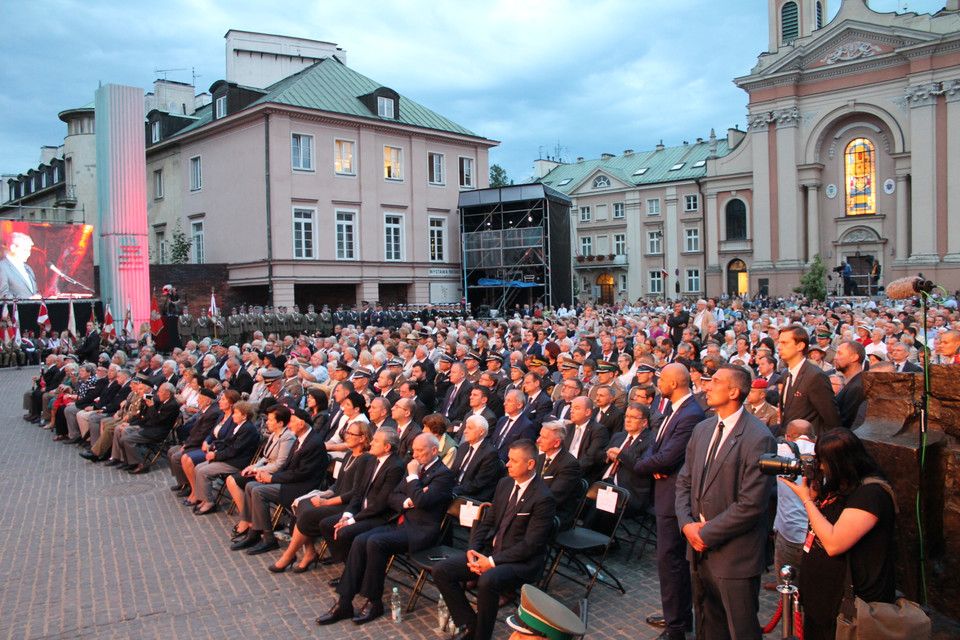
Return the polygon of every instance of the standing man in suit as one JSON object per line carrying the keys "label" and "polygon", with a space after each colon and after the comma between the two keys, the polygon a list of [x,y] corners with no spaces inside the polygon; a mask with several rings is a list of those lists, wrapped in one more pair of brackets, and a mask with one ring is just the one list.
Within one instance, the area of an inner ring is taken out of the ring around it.
{"label": "standing man in suit", "polygon": [[[378,618],[384,614],[383,593],[387,565],[392,555],[406,552],[414,553],[436,544],[447,508],[452,498],[453,474],[438,458],[439,442],[432,433],[420,433],[413,442],[413,458],[406,466],[407,477],[391,493],[389,501],[394,511],[402,514],[401,519],[373,529],[356,537],[350,549],[343,574],[336,588],[338,600],[331,610],[316,620],[319,625],[325,625],[350,617],[358,626]],[[360,613],[354,618],[353,598],[359,594],[367,600]]]}
{"label": "standing man in suit", "polygon": [[688,326],[689,320],[689,313],[683,309],[683,302],[677,301],[674,305],[674,311],[667,319],[672,346],[678,345],[682,342],[683,330]]}
{"label": "standing man in suit", "polygon": [[835,363],[838,372],[844,376],[845,382],[844,386],[836,396],[837,405],[840,416],[840,426],[849,429],[855,429],[861,425],[865,417],[866,401],[863,386],[862,374],[866,355],[865,348],[860,342],[850,340],[841,342],[837,348]]}
{"label": "standing man in suit", "polygon": [[[456,636],[455,640],[488,640],[492,638],[497,615],[500,594],[538,580],[543,570],[548,539],[553,525],[556,506],[554,497],[535,471],[537,453],[536,446],[530,440],[519,440],[511,447],[507,464],[508,476],[498,484],[492,506],[485,511],[483,519],[475,524],[472,530],[467,553],[461,553],[440,562],[433,567],[432,574],[438,589],[445,599],[455,624],[466,629]],[[475,612],[467,600],[462,583],[477,579],[477,608]]]}
{"label": "standing man in suit", "polygon": [[291,454],[282,468],[272,474],[263,469],[255,471],[255,480],[245,485],[240,521],[251,524],[247,537],[235,544],[236,550],[246,548],[247,555],[258,555],[280,547],[273,533],[270,512],[271,502],[288,506],[298,497],[316,488],[325,472],[329,459],[322,437],[312,429],[312,419],[305,410],[297,409],[292,412],[288,427],[297,439]]}
{"label": "standing man in suit", "polygon": [[455,483],[454,494],[485,502],[492,499],[497,482],[503,474],[503,465],[496,448],[490,440],[486,438],[490,425],[483,416],[473,415],[467,417],[463,431],[464,441],[459,446],[452,468]]}
{"label": "standing man in suit", "polygon": [[560,530],[571,529],[580,500],[581,468],[576,458],[563,448],[563,443],[566,437],[567,430],[562,420],[546,421],[541,428],[537,443],[539,451],[536,470],[557,501],[557,515],[560,521]]}
{"label": "standing man in suit", "polygon": [[20,232],[14,232],[10,234],[5,257],[0,263],[0,299],[27,299],[38,295],[36,279],[33,270],[27,263],[32,251],[34,244],[30,236]]}
{"label": "standing man in suit", "polygon": [[497,422],[495,430],[491,435],[492,441],[497,450],[502,461],[507,462],[510,448],[515,441],[522,439],[532,440],[536,433],[536,428],[523,411],[525,402],[525,394],[519,390],[512,390],[507,392],[504,402],[505,415]]}
{"label": "standing man in suit", "polygon": [[570,413],[570,419],[573,424],[569,427],[564,446],[580,463],[582,476],[590,483],[600,479],[606,459],[606,453],[611,433],[593,419],[593,404],[587,396],[579,396],[571,402]]}
{"label": "standing man in suit", "polygon": [[80,359],[81,363],[86,362],[97,362],[100,351],[100,334],[94,322],[88,321],[86,324],[86,335],[82,344],[76,350],[76,354]]}
{"label": "standing man in suit", "polygon": [[658,384],[661,395],[668,400],[668,411],[655,434],[654,441],[634,467],[634,475],[652,475],[657,532],[657,557],[663,615],[649,615],[647,623],[664,627],[663,640],[679,640],[692,626],[692,613],[693,599],[686,545],[678,520],[675,504],[678,475],[684,464],[688,442],[695,426],[704,420],[704,412],[694,399],[690,389],[689,371],[682,364],[670,364],[663,368]]}
{"label": "standing man in suit", "polygon": [[826,431],[839,426],[841,422],[832,386],[827,375],[815,365],[807,361],[805,356],[809,343],[809,337],[807,331],[799,325],[791,325],[780,332],[778,339],[778,346],[781,358],[787,365],[780,405],[781,412],[780,419],[781,430],[793,420],[800,419],[810,422],[813,426],[817,437]]}
{"label": "standing man in suit", "polygon": [[399,438],[396,429],[379,429],[373,437],[369,453],[377,458],[376,462],[369,465],[369,470],[360,481],[360,485],[363,489],[354,493],[350,503],[343,513],[329,516],[320,522],[320,529],[335,562],[342,562],[346,558],[353,540],[360,534],[387,523],[397,515],[389,503],[389,496],[404,476],[404,465],[397,453]]}
{"label": "standing man in suit", "polygon": [[689,543],[688,558],[691,562],[698,632],[707,640],[734,638],[738,640],[761,640],[762,634],[758,620],[760,577],[765,565],[764,547],[767,535],[767,508],[772,492],[773,478],[762,474],[758,465],[760,455],[776,451],[775,440],[764,424],[744,410],[743,403],[750,390],[750,374],[740,367],[725,364],[714,375],[707,394],[709,403],[717,415],[698,424],[687,446],[686,462],[677,480],[676,511],[681,530]]}

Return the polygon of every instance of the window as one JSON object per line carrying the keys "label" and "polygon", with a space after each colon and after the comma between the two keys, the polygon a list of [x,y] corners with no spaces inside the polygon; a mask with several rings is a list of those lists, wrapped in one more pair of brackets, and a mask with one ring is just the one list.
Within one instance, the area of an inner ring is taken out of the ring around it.
{"label": "window", "polygon": [[614,234],[614,253],[617,255],[626,255],[626,234]]}
{"label": "window", "polygon": [[686,269],[686,291],[689,293],[695,293],[700,292],[700,269]]}
{"label": "window", "polygon": [[570,178],[565,178],[558,183],[558,186],[565,186],[571,182],[573,180]]}
{"label": "window", "polygon": [[385,261],[401,261],[403,252],[403,217],[395,214],[387,214],[384,221],[385,225]]}
{"label": "window", "polygon": [[201,156],[196,156],[191,158],[189,162],[190,170],[190,191],[198,191],[202,189],[202,173]]}
{"label": "window", "polygon": [[314,248],[315,244],[314,211],[310,209],[293,209],[294,259],[312,259],[316,257]]}
{"label": "window", "polygon": [[658,230],[648,230],[647,232],[648,254],[658,254],[662,253],[662,232]]}
{"label": "window", "polygon": [[434,262],[441,262],[445,261],[445,232],[446,220],[441,218],[431,218],[429,222],[429,238],[430,260]]}
{"label": "window", "polygon": [[782,41],[784,44],[789,43],[796,39],[799,34],[799,29],[798,6],[796,2],[786,2],[781,9],[781,25]]}
{"label": "window", "polygon": [[402,180],[402,149],[394,147],[384,146],[384,175],[386,179],[395,180]]}
{"label": "window", "polygon": [[162,169],[158,169],[153,172],[154,183],[155,199],[162,199],[164,196],[164,188],[163,173]]}
{"label": "window", "polygon": [[701,168],[705,166],[706,162],[706,160],[699,160],[692,165],[691,168]]}
{"label": "window", "polygon": [[197,220],[191,222],[192,254],[194,264],[204,264],[204,224],[203,220]]}
{"label": "window", "polygon": [[27,189],[28,193],[33,193],[35,190],[35,180],[33,176],[28,177]]}
{"label": "window", "polygon": [[648,293],[652,295],[659,295],[663,293],[663,273],[659,270],[648,272]]}
{"label": "window", "polygon": [[864,138],[857,138],[850,142],[845,152],[846,215],[871,215],[876,213],[875,168],[875,151],[873,143]]}
{"label": "window", "polygon": [[56,183],[60,182],[62,178],[61,175],[61,170],[59,166],[54,166],[53,171],[53,182]]}
{"label": "window", "polygon": [[591,290],[591,282],[590,278],[585,276],[582,280],[582,290],[589,293]]}
{"label": "window", "polygon": [[474,181],[474,177],[473,158],[461,157],[459,159],[459,179],[460,187],[465,187],[472,188],[475,186]]}
{"label": "window", "polygon": [[634,177],[638,177],[643,175],[648,171],[649,167],[642,167],[633,172],[632,176]]}
{"label": "window", "polygon": [[16,191],[15,187],[12,184],[8,186],[8,201],[12,201],[16,199]]}
{"label": "window", "polygon": [[734,199],[726,204],[725,211],[726,240],[743,240],[747,239],[747,231],[746,208],[745,203],[739,199]]}
{"label": "window", "polygon": [[227,114],[227,100],[226,96],[221,96],[216,99],[215,106],[215,119],[219,119],[225,117]]}
{"label": "window", "polygon": [[586,256],[592,255],[592,237],[580,237],[580,251],[581,255]]}
{"label": "window", "polygon": [[313,136],[298,134],[292,134],[292,168],[295,170],[313,170]]}
{"label": "window", "polygon": [[46,173],[42,171],[39,175],[39,186],[41,190],[47,186],[46,181]]}
{"label": "window", "polygon": [[593,188],[604,188],[610,186],[610,180],[607,176],[601,175],[596,177],[593,183]]}
{"label": "window", "polygon": [[354,156],[354,142],[352,141],[337,139],[335,142],[335,172],[341,174],[354,175],[355,172],[353,160]]}
{"label": "window", "polygon": [[355,214],[352,212],[336,211],[336,258],[339,260],[352,260],[356,259],[355,250],[355,237],[354,220]]}
{"label": "window", "polygon": [[819,29],[823,27],[823,6],[822,2],[817,1],[815,7],[816,5],[816,29]]}
{"label": "window", "polygon": [[681,169],[682,169],[685,164],[684,162],[680,162],[673,165],[669,170],[670,171],[677,171]]}
{"label": "window", "polygon": [[444,184],[444,155],[436,153],[428,153],[428,183],[441,185]]}
{"label": "window", "polygon": [[625,203],[620,202],[613,204],[613,219],[623,219],[625,216]]}
{"label": "window", "polygon": [[627,291],[627,274],[620,274],[619,279],[619,287],[620,291]]}
{"label": "window", "polygon": [[654,199],[647,199],[647,215],[654,216],[660,215],[661,208],[660,207],[660,201],[659,197]]}
{"label": "window", "polygon": [[700,239],[699,228],[695,227],[685,229],[685,252],[700,252]]}
{"label": "window", "polygon": [[684,198],[684,212],[695,212],[699,210],[699,195],[686,195]]}
{"label": "window", "polygon": [[395,118],[395,103],[393,99],[388,97],[378,96],[377,100],[378,110],[378,116],[391,119]]}
{"label": "window", "polygon": [[161,125],[160,121],[155,121],[151,123],[151,143],[158,143],[161,139]]}
{"label": "window", "polygon": [[579,222],[591,222],[591,210],[589,206],[581,206],[580,209],[580,215]]}
{"label": "window", "polygon": [[161,230],[155,231],[156,249],[157,264],[166,264],[166,246],[165,231]]}

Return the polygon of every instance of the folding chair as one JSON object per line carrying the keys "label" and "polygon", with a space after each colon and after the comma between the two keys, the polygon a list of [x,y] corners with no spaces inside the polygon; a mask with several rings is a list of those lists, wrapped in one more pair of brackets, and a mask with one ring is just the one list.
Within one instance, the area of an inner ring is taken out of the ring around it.
{"label": "folding chair", "polygon": [[[219,474],[214,478],[214,482],[218,483],[217,492],[214,503],[219,506],[221,500],[226,493],[227,495],[226,480],[228,476],[233,474]],[[255,463],[260,457],[268,439],[267,437],[261,436],[260,443],[256,451],[251,459],[250,464]],[[227,515],[232,515],[238,506],[232,500]]]}
{"label": "folding chair", "polygon": [[[547,589],[562,559],[567,556],[568,562],[576,567],[585,575],[590,577],[589,583],[583,582],[574,577],[560,572],[563,576],[578,584],[585,585],[587,589],[585,594],[586,598],[597,581],[624,594],[625,590],[619,579],[606,568],[603,563],[615,538],[630,497],[629,493],[626,489],[603,482],[595,482],[588,490],[587,494],[581,503],[575,520],[579,521],[586,505],[592,502],[595,506],[602,491],[615,493],[615,503],[613,513],[615,517],[615,524],[610,533],[602,533],[581,525],[559,533],[556,538],[557,554],[549,572],[543,582],[543,590]],[[591,557],[590,551],[603,549],[599,558]],[[611,577],[615,585],[608,582],[600,575],[602,571]],[[592,568],[579,558],[580,554],[596,566]]]}
{"label": "folding chair", "polygon": [[[621,526],[625,534],[617,539],[630,544],[626,559],[630,559],[638,542],[642,542],[637,559],[642,558],[646,547],[651,543],[656,544],[656,518],[654,510],[651,505],[633,518],[625,518]],[[635,526],[635,530],[630,529]]]}
{"label": "folding chair", "polygon": [[[407,613],[413,611],[434,565],[441,560],[458,553],[463,549],[442,544],[411,554],[409,558],[410,564],[419,571],[411,596],[406,608]],[[466,529],[471,529],[476,522],[483,517],[485,509],[490,506],[490,502],[481,502],[465,497],[456,497],[448,508],[447,513],[441,526],[441,534],[440,539],[442,540],[448,531],[456,525],[459,526],[461,509],[466,505],[477,506],[477,513],[475,518]]]}
{"label": "folding chair", "polygon": [[145,466],[150,467],[157,462],[157,460],[178,442],[176,436],[175,429],[172,429],[160,443],[145,445],[146,449],[146,453],[144,456],[144,462]]}

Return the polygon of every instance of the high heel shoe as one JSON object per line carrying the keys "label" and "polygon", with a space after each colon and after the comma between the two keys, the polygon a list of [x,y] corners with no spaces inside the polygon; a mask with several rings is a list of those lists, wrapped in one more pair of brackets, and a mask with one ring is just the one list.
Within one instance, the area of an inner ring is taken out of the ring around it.
{"label": "high heel shoe", "polygon": [[309,570],[314,566],[319,566],[319,555],[317,555],[302,565],[297,565],[292,571],[296,574],[300,574],[305,572]]}
{"label": "high heel shoe", "polygon": [[[289,562],[281,567],[277,564],[270,565],[268,568],[269,571],[275,573],[281,573],[285,572],[287,568],[294,564],[298,558],[295,555],[294,558]],[[296,566],[293,571],[296,572]]]}

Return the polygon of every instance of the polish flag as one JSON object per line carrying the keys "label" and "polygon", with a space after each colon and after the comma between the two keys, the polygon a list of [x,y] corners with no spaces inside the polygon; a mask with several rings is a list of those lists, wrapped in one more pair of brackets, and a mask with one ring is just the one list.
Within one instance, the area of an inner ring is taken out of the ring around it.
{"label": "polish flag", "polygon": [[109,305],[108,303],[105,308],[104,323],[102,332],[109,340],[116,340],[116,332],[112,315]]}
{"label": "polish flag", "polygon": [[39,309],[37,322],[39,327],[43,330],[50,331],[51,327],[51,323],[49,319],[47,305],[42,301]]}

